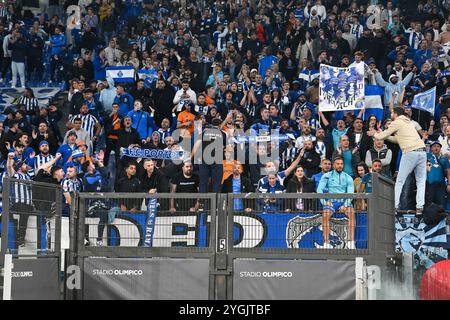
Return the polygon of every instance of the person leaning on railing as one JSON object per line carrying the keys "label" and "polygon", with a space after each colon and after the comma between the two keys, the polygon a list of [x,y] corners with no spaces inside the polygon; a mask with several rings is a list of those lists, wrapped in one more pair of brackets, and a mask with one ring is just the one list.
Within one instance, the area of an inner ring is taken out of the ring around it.
{"label": "person leaning on railing", "polygon": [[[348,237],[346,245],[347,249],[355,249],[354,233],[355,229],[355,211],[352,205],[352,199],[340,199],[322,199],[320,200],[323,206],[323,228],[324,244],[323,248],[328,249],[333,248],[329,241],[330,233],[330,219],[333,214],[338,213],[343,213],[349,218],[348,227]],[[343,194],[354,194],[354,182],[350,175],[344,172],[344,161],[342,157],[338,156],[333,159],[333,170],[323,175],[316,192],[325,194],[325,189],[329,190],[326,193]]]}
{"label": "person leaning on railing", "polygon": [[[309,179],[305,175],[304,170],[302,166],[298,166],[294,172],[293,177],[289,180],[286,191],[288,193],[315,193],[315,182]],[[290,206],[293,211],[308,211],[313,210],[313,206],[314,200],[312,199],[305,199],[299,198],[295,200],[295,205],[293,202]]]}

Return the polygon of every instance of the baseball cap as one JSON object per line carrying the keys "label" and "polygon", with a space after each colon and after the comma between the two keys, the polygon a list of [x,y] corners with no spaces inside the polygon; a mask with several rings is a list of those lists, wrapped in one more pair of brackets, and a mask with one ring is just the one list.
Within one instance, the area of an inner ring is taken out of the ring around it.
{"label": "baseball cap", "polygon": [[14,167],[14,170],[17,171],[20,169],[25,162],[24,161],[20,161],[16,163]]}
{"label": "baseball cap", "polygon": [[367,65],[374,64],[375,64],[375,60],[372,58],[370,58],[369,60],[368,58]]}
{"label": "baseball cap", "polygon": [[430,147],[431,147],[436,144],[440,145],[442,148],[442,144],[438,141],[433,141],[432,143],[431,141]]}
{"label": "baseball cap", "polygon": [[39,144],[39,148],[40,147],[43,145],[49,145],[49,144],[46,140],[42,140]]}
{"label": "baseball cap", "polygon": [[76,145],[79,147],[82,146],[86,146],[86,144],[84,140],[81,140],[77,141]]}
{"label": "baseball cap", "polygon": [[251,71],[251,73],[255,72],[259,72],[258,71],[257,69],[251,69],[250,73]]}

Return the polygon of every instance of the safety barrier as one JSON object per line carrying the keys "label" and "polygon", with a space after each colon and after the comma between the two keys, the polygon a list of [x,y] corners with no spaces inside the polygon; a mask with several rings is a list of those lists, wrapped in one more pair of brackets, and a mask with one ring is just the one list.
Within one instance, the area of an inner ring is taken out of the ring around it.
{"label": "safety barrier", "polygon": [[[251,299],[299,298],[352,299],[364,297],[356,279],[364,275],[365,265],[385,266],[387,257],[394,255],[395,238],[392,182],[378,175],[373,175],[373,192],[369,194],[166,194],[76,193],[70,216],[70,248],[65,265],[79,268],[79,286],[65,287],[65,298],[70,299]],[[17,215],[17,206],[13,209],[14,198],[10,182],[3,193],[4,211]],[[60,243],[56,241],[44,250],[36,250],[35,255],[50,256],[52,247],[57,255]],[[57,213],[61,212],[61,191],[59,186],[52,186],[60,199],[53,202],[46,198],[41,200],[53,203]],[[32,225],[28,224],[25,248],[34,241],[30,237]],[[38,193],[34,192],[32,215],[39,215],[36,204],[40,201],[34,198]],[[14,252],[15,246],[9,248],[2,240],[2,253]],[[329,228],[323,225],[323,217],[336,209],[328,221]],[[3,222],[2,237],[8,234],[7,220]],[[324,229],[329,231],[329,245],[324,244]],[[320,289],[306,292],[297,288],[313,286]],[[60,214],[54,214],[56,224],[60,223]],[[55,228],[56,240],[61,229]],[[11,215],[3,214],[3,221]],[[41,247],[36,240],[36,249]]]}
{"label": "safety barrier", "polygon": [[3,286],[4,296],[13,299],[60,299],[61,295],[59,268],[61,257],[61,221],[62,191],[59,185],[12,179],[3,179],[0,265],[9,270],[10,279],[4,279],[7,286]]}

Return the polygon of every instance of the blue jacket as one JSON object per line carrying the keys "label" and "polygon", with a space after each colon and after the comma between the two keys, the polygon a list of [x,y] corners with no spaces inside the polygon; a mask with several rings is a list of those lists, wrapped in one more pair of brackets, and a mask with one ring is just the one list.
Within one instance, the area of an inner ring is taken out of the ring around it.
{"label": "blue jacket", "polygon": [[431,168],[430,172],[427,172],[427,181],[429,184],[438,183],[442,184],[446,184],[445,180],[447,176],[447,171],[450,167],[450,164],[448,160],[445,156],[440,156],[436,157],[431,152],[427,154],[427,159],[431,164]]}
{"label": "blue jacket", "polygon": [[101,59],[97,56],[94,60],[93,62],[94,68],[94,80],[99,80],[104,81],[102,80],[106,79],[106,66],[103,66]]}
{"label": "blue jacket", "polygon": [[174,112],[172,115],[171,126],[166,130],[164,130],[156,125],[155,120],[154,122],[154,117],[153,112],[150,116],[150,125],[153,131],[156,131],[160,136],[160,141],[164,142],[165,138],[172,135],[173,131],[177,130],[176,129],[177,123],[177,116]]}
{"label": "blue jacket", "polygon": [[72,149],[68,144],[64,144],[60,146],[56,153],[61,153],[62,155],[63,156],[59,159],[57,164],[61,166],[63,166],[65,165],[72,154],[73,151],[77,149],[77,148],[76,144]]}
{"label": "blue jacket", "polygon": [[272,55],[268,56],[266,56],[260,60],[259,69],[259,73],[265,80],[266,76],[265,74],[267,70],[268,69],[275,63],[278,63],[278,59],[276,56]]}
{"label": "blue jacket", "polygon": [[432,51],[428,49],[424,50],[418,49],[420,50],[417,50],[414,56],[414,63],[417,67],[420,70],[422,66],[426,61],[426,60],[430,59],[432,55]]}
{"label": "blue jacket", "polygon": [[147,139],[147,138],[151,137],[152,131],[152,127],[150,124],[150,118],[151,118],[148,112],[142,111],[133,111],[135,110],[131,111],[127,114],[132,120],[132,127],[139,133],[141,140]]}
{"label": "blue jacket", "polygon": [[50,43],[52,44],[51,51],[51,56],[58,55],[62,52],[62,47],[66,45],[66,37],[62,34],[58,35],[55,35],[51,36],[50,41]]}
{"label": "blue jacket", "polygon": [[128,93],[126,92],[120,96],[117,95],[114,100],[114,103],[118,103],[119,105],[119,116],[123,118],[124,117],[131,111],[133,110],[134,100],[134,98]]}
{"label": "blue jacket", "polygon": [[[265,193],[278,194],[284,193],[285,189],[279,180],[277,180],[275,186],[270,186],[269,182],[259,180],[257,192],[261,193]],[[281,211],[283,208],[283,203],[284,203],[283,199],[272,199],[262,199],[258,202],[263,212],[272,211]]]}
{"label": "blue jacket", "polygon": [[[319,185],[317,189],[317,193],[325,193],[346,194],[344,193],[353,194],[354,192],[354,182],[351,176],[344,172],[339,173],[333,170],[323,175],[320,181]],[[331,201],[335,200],[339,201],[339,199],[320,199],[321,202],[324,206],[327,201]],[[347,199],[343,202],[345,206],[350,206],[353,199]],[[329,190],[326,193],[326,187]]]}

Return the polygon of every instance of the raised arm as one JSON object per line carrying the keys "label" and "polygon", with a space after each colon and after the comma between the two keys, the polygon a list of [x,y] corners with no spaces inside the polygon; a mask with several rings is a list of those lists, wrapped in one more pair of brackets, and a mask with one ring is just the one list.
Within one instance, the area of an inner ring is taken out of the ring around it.
{"label": "raised arm", "polygon": [[375,71],[375,79],[378,85],[382,87],[386,87],[389,83],[384,80],[381,75],[378,71]]}
{"label": "raised arm", "polygon": [[324,115],[323,112],[319,111],[318,113],[324,125],[324,127],[328,127],[330,123],[329,122]]}
{"label": "raised arm", "polygon": [[62,156],[62,154],[61,153],[57,153],[55,157],[51,161],[47,161],[49,162],[43,164],[37,168],[36,173],[43,169],[44,170],[46,171],[52,167]]}
{"label": "raised arm", "polygon": [[14,164],[14,153],[12,152],[8,154],[7,165],[7,172],[9,177],[13,177],[15,175]]}
{"label": "raised arm", "polygon": [[295,159],[291,164],[284,172],[287,178],[292,172],[298,165],[300,161],[303,156],[304,152],[300,152],[296,159]]}

